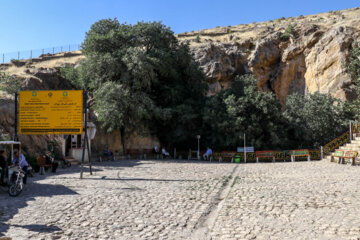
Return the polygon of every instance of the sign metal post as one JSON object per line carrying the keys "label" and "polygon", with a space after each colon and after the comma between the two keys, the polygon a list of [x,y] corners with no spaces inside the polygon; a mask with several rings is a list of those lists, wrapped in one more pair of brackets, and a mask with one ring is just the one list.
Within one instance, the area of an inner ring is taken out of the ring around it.
{"label": "sign metal post", "polygon": [[83,177],[83,170],[85,154],[86,147],[87,149],[89,164],[90,175],[92,175],[92,170],[91,157],[90,153],[88,137],[87,130],[87,114],[88,116],[87,107],[87,92],[85,91],[82,93],[84,94],[83,99],[84,97],[83,104],[84,102],[83,106],[84,110],[83,109],[84,117],[84,132],[85,130],[84,137],[82,153],[81,168],[80,179],[84,178]]}
{"label": "sign metal post", "polygon": [[17,127],[18,123],[18,94],[16,91],[15,96],[15,106],[14,110],[15,108],[14,116],[15,114],[14,119],[14,134],[13,139],[14,141],[18,141],[18,131]]}

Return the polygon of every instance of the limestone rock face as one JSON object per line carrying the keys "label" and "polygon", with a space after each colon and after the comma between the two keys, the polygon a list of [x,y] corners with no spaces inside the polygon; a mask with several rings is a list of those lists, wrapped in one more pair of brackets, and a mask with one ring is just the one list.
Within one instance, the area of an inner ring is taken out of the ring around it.
{"label": "limestone rock face", "polygon": [[229,80],[235,76],[239,74],[243,74],[249,71],[248,69],[246,57],[246,51],[251,45],[251,41],[246,41],[241,43],[209,43],[201,45],[196,48],[192,48],[192,54],[194,58],[198,63],[205,74],[210,87],[210,93],[219,92],[221,89],[229,87]]}
{"label": "limestone rock face", "polygon": [[318,91],[324,93],[329,93],[334,96],[344,100],[353,97],[352,91],[348,88],[351,84],[351,78],[345,71],[344,64],[346,61],[350,49],[356,35],[356,33],[353,29],[346,27],[336,27],[327,32],[322,38],[312,49],[309,49],[306,59],[307,70],[305,74],[306,84],[309,92],[313,92]]}
{"label": "limestone rock face", "polygon": [[[354,42],[360,40],[360,8],[344,10],[308,16],[294,17],[267,22],[233,26],[230,27],[204,30],[197,32],[178,35],[180,41],[187,41],[190,45],[194,58],[206,75],[210,88],[210,94],[214,94],[224,88],[230,87],[232,78],[237,74],[253,73],[257,79],[259,90],[274,92],[283,105],[288,95],[294,93],[304,94],[313,93],[318,91],[345,100],[350,100],[356,97],[351,78],[346,72],[344,65]],[[200,40],[194,41],[195,36],[201,36]],[[283,36],[287,32],[287,38]]]}

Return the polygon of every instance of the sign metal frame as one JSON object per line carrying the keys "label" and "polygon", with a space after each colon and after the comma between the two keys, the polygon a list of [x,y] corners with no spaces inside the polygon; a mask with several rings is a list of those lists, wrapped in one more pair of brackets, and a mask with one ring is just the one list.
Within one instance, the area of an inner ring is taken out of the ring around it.
{"label": "sign metal frame", "polygon": [[17,129],[19,134],[52,135],[80,135],[83,133],[84,123],[84,94],[83,90],[36,90],[32,91],[20,91],[18,95],[18,110]]}

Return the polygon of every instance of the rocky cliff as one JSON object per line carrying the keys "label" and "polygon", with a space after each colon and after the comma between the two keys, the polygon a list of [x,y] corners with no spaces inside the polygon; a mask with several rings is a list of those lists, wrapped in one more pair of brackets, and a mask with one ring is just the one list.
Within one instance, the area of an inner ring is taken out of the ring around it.
{"label": "rocky cliff", "polygon": [[349,9],[314,15],[283,18],[265,22],[216,28],[179,34],[178,37],[181,41],[189,43],[195,60],[199,63],[206,75],[210,85],[210,94],[213,94],[231,85],[231,80],[236,74],[252,73],[257,77],[259,89],[265,91],[273,91],[283,104],[286,100],[286,96],[294,92],[303,94],[316,92],[327,93],[333,96],[344,100],[354,98],[355,96],[350,76],[344,71],[344,64],[354,41],[359,40],[360,28],[360,8]]}

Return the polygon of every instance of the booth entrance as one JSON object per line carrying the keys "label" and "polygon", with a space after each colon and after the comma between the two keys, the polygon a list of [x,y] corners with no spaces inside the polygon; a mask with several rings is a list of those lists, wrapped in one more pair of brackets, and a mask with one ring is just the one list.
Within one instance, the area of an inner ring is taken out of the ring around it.
{"label": "booth entrance", "polygon": [[66,158],[81,161],[83,149],[85,146],[85,162],[88,161],[88,155],[87,157],[88,152],[87,150],[88,146],[91,153],[91,140],[95,137],[96,131],[96,127],[94,123],[90,122],[88,122],[87,130],[88,132],[88,139],[89,145],[84,145],[83,147],[85,134],[83,133],[80,135],[66,135],[65,138],[65,156]]}

